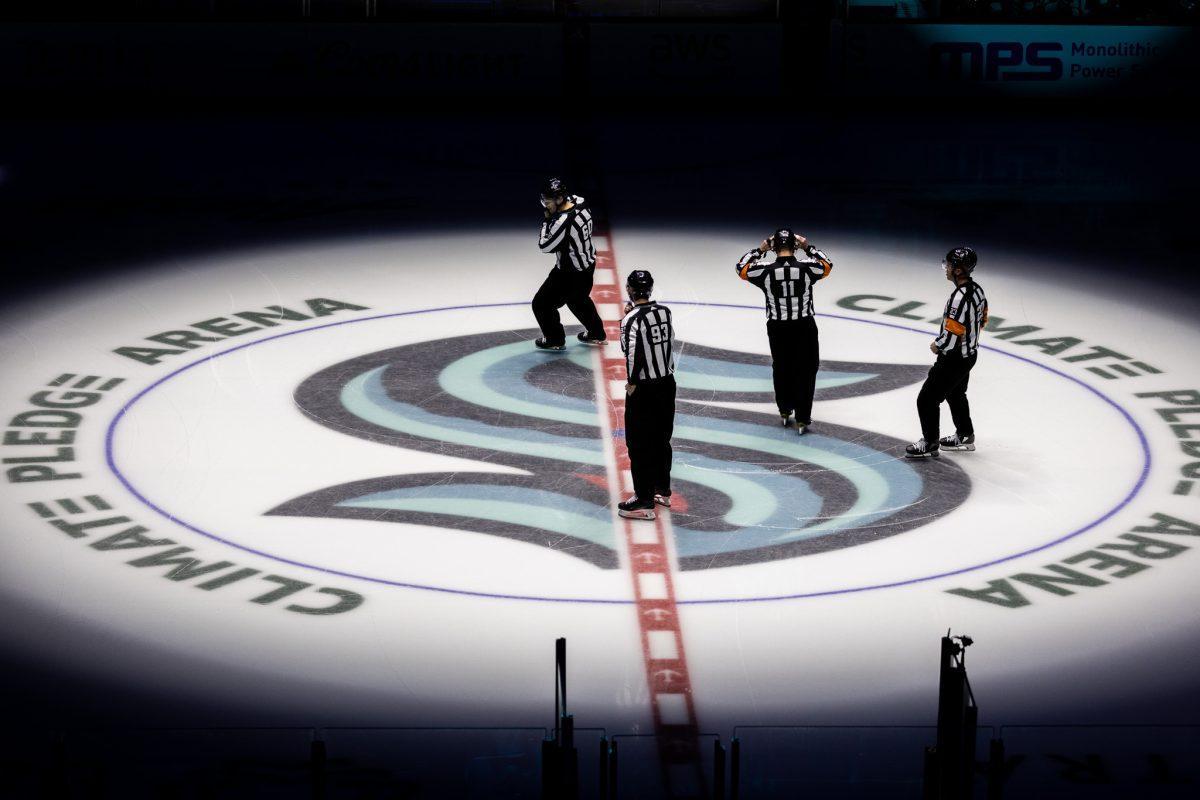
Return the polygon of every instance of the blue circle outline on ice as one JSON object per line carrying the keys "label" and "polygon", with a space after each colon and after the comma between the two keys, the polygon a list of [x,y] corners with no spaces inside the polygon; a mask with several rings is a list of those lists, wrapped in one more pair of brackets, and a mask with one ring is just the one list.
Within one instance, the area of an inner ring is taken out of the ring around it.
{"label": "blue circle outline on ice", "polygon": [[[287,337],[350,324],[393,318],[451,311],[524,306],[526,301],[440,307],[374,315],[287,331],[235,346],[184,365],[161,377],[140,391],[122,406],[109,423],[105,438],[105,457],[108,468],[125,488],[142,504],[157,514],[190,531],[239,550],[293,566],[389,586],[469,596],[529,601],[629,605],[637,601],[630,599],[550,597],[478,591],[397,581],[322,567],[276,555],[241,544],[191,524],[154,503],[139,491],[117,465],[114,441],[117,428],[133,406],[155,389],[190,369],[246,348]],[[907,586],[971,572],[1023,557],[1057,545],[1091,530],[1116,514],[1138,495],[1146,483],[1151,466],[1151,454],[1145,433],[1128,411],[1101,391],[1079,379],[1038,361],[981,343],[980,348],[1029,364],[1080,386],[1116,410],[1135,432],[1142,450],[1143,464],[1136,482],[1121,500],[1099,517],[1068,533],[1035,547],[979,564],[919,577],[871,585],[785,595],[679,600],[679,605],[694,605],[791,600],[848,594]],[[889,328],[929,336],[929,331],[897,324],[837,314],[820,313],[816,316]],[[758,305],[673,301],[663,301],[678,305],[721,308],[761,310]]]}

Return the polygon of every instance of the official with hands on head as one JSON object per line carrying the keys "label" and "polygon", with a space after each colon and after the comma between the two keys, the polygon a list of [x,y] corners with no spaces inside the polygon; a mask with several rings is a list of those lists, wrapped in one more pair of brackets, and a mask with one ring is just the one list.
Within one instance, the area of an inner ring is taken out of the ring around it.
{"label": "official with hands on head", "polygon": [[595,251],[592,241],[593,218],[583,197],[570,193],[561,179],[552,177],[540,192],[544,216],[539,235],[540,252],[555,254],[555,265],[533,298],[531,305],[542,334],[534,343],[538,349],[550,351],[565,351],[565,333],[558,311],[565,304],[585,328],[576,338],[584,344],[603,346],[606,336],[602,322],[590,295],[594,279]]}
{"label": "official with hands on head", "polygon": [[[787,228],[781,228],[743,256],[734,267],[739,277],[755,285],[764,293],[775,397],[783,427],[794,425],[798,434],[804,434],[812,423],[811,415],[819,362],[819,342],[813,302],[814,284],[831,274],[831,260],[804,237]],[[765,258],[773,251],[774,259]]]}

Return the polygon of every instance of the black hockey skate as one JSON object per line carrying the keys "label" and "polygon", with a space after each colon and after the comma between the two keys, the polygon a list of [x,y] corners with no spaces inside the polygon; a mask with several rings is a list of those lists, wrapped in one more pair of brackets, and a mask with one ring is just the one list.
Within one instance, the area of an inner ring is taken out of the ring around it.
{"label": "black hockey skate", "polygon": [[566,348],[565,343],[554,344],[549,342],[543,337],[535,340],[534,344],[537,349],[545,351],[564,351]]}
{"label": "black hockey skate", "polygon": [[653,500],[649,501],[643,501],[634,496],[623,502],[618,502],[618,515],[624,518],[647,520],[654,520],[656,516],[654,509],[655,504]]}
{"label": "black hockey skate", "polygon": [[974,434],[960,437],[957,433],[949,436],[943,437],[938,441],[941,449],[953,451],[973,451],[976,449],[975,444],[975,439]]}
{"label": "black hockey skate", "polygon": [[931,458],[937,458],[939,455],[939,446],[937,443],[929,444],[922,438],[915,443],[907,446],[905,452],[905,457],[910,459]]}

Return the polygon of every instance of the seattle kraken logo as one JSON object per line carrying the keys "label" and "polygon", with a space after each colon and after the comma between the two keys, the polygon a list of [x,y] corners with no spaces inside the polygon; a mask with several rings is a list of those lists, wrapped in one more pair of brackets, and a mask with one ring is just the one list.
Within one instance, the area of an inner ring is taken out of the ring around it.
{"label": "seattle kraken logo", "polygon": [[[603,568],[617,568],[616,538],[589,350],[574,348],[566,357],[549,358],[529,347],[530,331],[507,331],[416,343],[358,357],[321,370],[303,382],[294,395],[299,408],[317,423],[362,439],[503,467],[503,471],[416,473],[381,477],[329,487],[282,503],[269,514],[394,521],[493,534],[561,551]],[[766,415],[715,404],[773,401],[769,357],[682,343],[677,376],[680,400],[675,424],[672,523],[681,570],[705,569],[789,558],[868,543],[915,528],[958,507],[971,489],[966,475],[948,459],[915,465],[895,457],[905,443],[873,432],[819,422],[804,438],[777,426],[773,405]],[[924,366],[825,362],[818,378],[818,401],[861,397],[910,385],[924,377]]]}

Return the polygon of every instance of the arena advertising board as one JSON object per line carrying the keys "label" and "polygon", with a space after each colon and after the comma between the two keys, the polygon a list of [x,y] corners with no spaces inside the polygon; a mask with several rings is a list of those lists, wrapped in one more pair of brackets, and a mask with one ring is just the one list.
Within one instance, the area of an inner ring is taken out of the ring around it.
{"label": "arena advertising board", "polygon": [[840,72],[846,90],[866,94],[1061,96],[1087,97],[1142,94],[1195,96],[1198,61],[1195,51],[1196,36],[1194,28],[1157,26],[905,24],[834,24],[834,72]]}
{"label": "arena advertising board", "polygon": [[269,26],[233,23],[194,25],[153,24],[59,25],[40,23],[9,23],[0,29],[0,87],[10,93],[57,92],[65,89],[194,97],[429,97],[521,94],[534,85],[559,89],[564,74],[559,69],[562,40],[561,26],[533,23],[506,24],[498,36],[496,27],[469,23],[456,26],[451,38],[437,25],[414,23],[401,25],[276,23]]}
{"label": "arena advertising board", "polygon": [[674,22],[627,25],[598,22],[590,27],[590,41],[577,40],[581,32],[558,23],[456,24],[451,38],[435,24],[409,23],[401,25],[285,24],[271,26],[270,36],[254,25],[225,24],[200,26],[126,25],[64,27],[32,23],[12,24],[0,30],[0,87],[11,92],[57,91],[74,86],[121,93],[170,93],[174,96],[212,96],[217,86],[229,96],[316,97],[377,97],[502,96],[567,91],[586,74],[590,91],[604,98],[671,95],[696,96],[717,92],[763,97],[779,93],[780,27],[771,23],[730,25]]}

